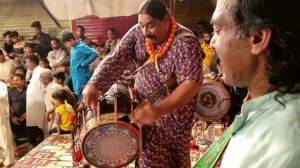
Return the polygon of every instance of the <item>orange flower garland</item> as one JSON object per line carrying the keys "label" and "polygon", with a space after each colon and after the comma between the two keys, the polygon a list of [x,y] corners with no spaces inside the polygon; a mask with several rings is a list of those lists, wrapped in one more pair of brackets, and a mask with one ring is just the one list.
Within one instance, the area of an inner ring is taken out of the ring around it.
{"label": "orange flower garland", "polygon": [[172,43],[174,39],[177,26],[175,18],[171,17],[170,24],[169,36],[166,37],[162,45],[159,50],[155,50],[154,47],[154,46],[149,39],[148,40],[147,38],[145,43],[147,51],[150,56],[149,61],[150,59],[150,64],[152,64],[152,66],[155,62],[155,66],[158,71],[157,60],[161,58],[165,55]]}

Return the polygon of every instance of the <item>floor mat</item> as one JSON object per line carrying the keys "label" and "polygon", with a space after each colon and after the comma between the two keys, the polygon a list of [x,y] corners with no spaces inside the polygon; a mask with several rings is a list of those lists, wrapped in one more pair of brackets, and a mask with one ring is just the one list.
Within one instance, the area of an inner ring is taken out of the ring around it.
{"label": "floor mat", "polygon": [[[72,142],[71,135],[52,135],[46,139],[41,143],[20,159],[11,167],[15,168],[73,168],[72,153]],[[201,127],[202,122],[198,122],[194,124],[192,135],[193,133],[193,140],[191,143],[193,147],[191,147],[191,153],[190,151],[191,161],[192,165],[195,165],[197,161],[203,154],[211,145],[213,143],[219,138],[223,131],[223,126],[219,123],[213,123],[204,131],[201,130],[202,126]],[[20,153],[24,152],[30,148],[30,144],[24,144],[24,146],[20,148]],[[128,168],[134,168],[134,162],[125,167]]]}
{"label": "floor mat", "polygon": [[72,157],[72,153],[71,144],[72,144],[71,135],[52,135],[46,139],[15,163],[12,167],[15,168],[49,168],[69,168],[73,167]]}

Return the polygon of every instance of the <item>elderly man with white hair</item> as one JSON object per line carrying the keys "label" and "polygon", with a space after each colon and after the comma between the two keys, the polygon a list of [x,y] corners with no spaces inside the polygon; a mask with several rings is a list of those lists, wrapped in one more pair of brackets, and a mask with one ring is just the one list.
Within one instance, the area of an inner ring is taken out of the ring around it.
{"label": "elderly man with white hair", "polygon": [[[55,108],[54,102],[52,100],[52,95],[55,91],[63,89],[62,88],[62,86],[54,82],[53,81],[53,74],[51,70],[49,69],[43,69],[41,72],[40,76],[40,80],[42,84],[46,87],[45,98],[46,112],[45,116],[47,120],[48,119],[50,114],[51,114],[54,112]],[[48,129],[47,132],[46,136],[48,136]],[[45,127],[46,130],[49,127]]]}

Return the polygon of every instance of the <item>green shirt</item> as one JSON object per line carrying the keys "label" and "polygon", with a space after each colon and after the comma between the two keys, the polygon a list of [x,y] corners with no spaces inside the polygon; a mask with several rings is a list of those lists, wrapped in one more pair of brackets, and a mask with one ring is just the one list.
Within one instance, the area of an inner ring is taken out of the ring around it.
{"label": "green shirt", "polygon": [[284,106],[275,100],[275,95],[279,92],[273,92],[247,101],[243,104],[240,115],[236,117],[236,123],[233,129],[233,135],[225,152],[222,162],[222,168],[246,168],[250,167],[257,168],[300,168],[300,93],[296,94],[287,94],[278,100],[283,103]]}

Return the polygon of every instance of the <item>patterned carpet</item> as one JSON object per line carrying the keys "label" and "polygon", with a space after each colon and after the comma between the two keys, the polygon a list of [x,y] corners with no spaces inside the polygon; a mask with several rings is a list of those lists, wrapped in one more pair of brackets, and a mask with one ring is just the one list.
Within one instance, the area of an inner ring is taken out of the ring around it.
{"label": "patterned carpet", "polygon": [[[23,157],[16,162],[12,167],[15,168],[73,168],[72,153],[72,147],[71,149],[72,144],[71,135],[52,135],[46,139],[40,144],[33,149]],[[222,125],[219,123],[213,123],[204,131],[200,130],[206,126],[201,122],[196,122],[194,126],[192,134],[194,139],[191,143],[191,162],[194,166],[196,162],[210,146],[210,145],[217,140],[222,133]],[[127,168],[134,168],[134,163],[127,165]]]}
{"label": "patterned carpet", "polygon": [[72,156],[71,141],[72,143],[71,136],[72,135],[52,135],[46,139],[32,150],[23,157],[16,163],[11,167],[16,168],[55,168],[71,168],[73,167]]}

